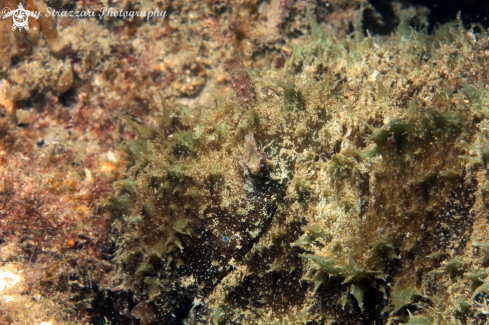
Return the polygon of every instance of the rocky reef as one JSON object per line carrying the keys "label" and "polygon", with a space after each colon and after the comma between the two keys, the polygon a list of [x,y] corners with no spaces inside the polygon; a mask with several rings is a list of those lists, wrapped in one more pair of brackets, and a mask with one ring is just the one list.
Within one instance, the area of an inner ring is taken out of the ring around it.
{"label": "rocky reef", "polygon": [[50,10],[46,2],[30,0],[26,1],[6,0],[0,6],[3,16],[7,13],[12,13],[19,8],[35,13],[32,18],[27,20],[28,25],[24,28],[18,28],[14,31],[12,20],[4,19],[0,20],[0,73],[8,75],[8,81],[2,81],[2,88],[7,88],[7,99],[18,102],[50,91],[59,96],[69,90],[72,85],[74,77],[70,62],[64,62],[63,58],[69,51],[69,43],[65,40],[60,39],[57,31],[56,18],[48,14]]}
{"label": "rocky reef", "polygon": [[[266,2],[240,1],[231,9],[227,3],[180,3],[163,23],[109,19],[91,25],[89,21],[58,19],[59,34],[39,24],[44,39],[25,34],[32,43],[20,43],[0,24],[0,44],[7,44],[12,52],[4,56],[0,95],[0,273],[23,278],[22,286],[5,293],[0,285],[0,323],[33,323],[48,320],[53,324],[333,324],[485,324],[488,320],[489,277],[488,194],[489,41],[486,29],[479,24],[466,29],[460,19],[438,26],[432,33],[409,25],[412,10],[398,8],[399,27],[389,36],[373,36],[364,31],[365,20],[376,11],[371,5],[331,1],[329,11],[307,2],[272,1]],[[117,3],[124,9],[153,8],[155,1]],[[30,74],[22,67],[35,67],[51,61],[39,75]],[[78,9],[102,6],[98,1],[77,2]],[[205,35],[196,47],[187,47],[195,35]],[[16,77],[31,78],[38,87],[28,87]],[[54,1],[52,5],[71,7],[69,3]],[[16,98],[15,88],[27,91]],[[44,6],[27,0],[25,6]],[[143,64],[134,58],[143,54]]]}
{"label": "rocky reef", "polygon": [[110,202],[115,219],[112,235],[117,245],[114,261],[118,268],[108,290],[125,292],[126,310],[142,324],[172,324],[184,319],[186,324],[483,324],[486,320],[487,214],[487,127],[488,39],[483,28],[465,30],[459,20],[439,27],[433,35],[415,31],[404,20],[392,37],[364,37],[362,32],[340,42],[327,35],[310,15],[312,40],[295,50],[283,69],[272,68],[244,71],[238,57],[231,61],[236,101],[218,97],[210,107],[170,106],[160,99],[159,126],[150,128],[133,120],[126,120],[138,136],[125,144],[130,169],[116,185],[117,192]]}

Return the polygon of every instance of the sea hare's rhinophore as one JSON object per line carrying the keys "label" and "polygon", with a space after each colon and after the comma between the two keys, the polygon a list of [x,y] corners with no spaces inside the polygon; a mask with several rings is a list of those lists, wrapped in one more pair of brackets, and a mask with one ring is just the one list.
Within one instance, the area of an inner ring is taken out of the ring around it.
{"label": "sea hare's rhinophore", "polygon": [[230,74],[233,80],[233,87],[241,107],[247,109],[255,105],[255,89],[252,82],[251,78],[244,67],[242,59],[239,54],[233,58],[225,62],[225,67],[226,71]]}
{"label": "sea hare's rhinophore", "polygon": [[268,166],[267,165],[267,158],[266,154],[262,151],[258,149],[256,142],[252,133],[246,135],[244,143],[244,148],[245,152],[243,158],[244,163],[249,170],[253,175],[258,175],[262,171],[266,170]]}

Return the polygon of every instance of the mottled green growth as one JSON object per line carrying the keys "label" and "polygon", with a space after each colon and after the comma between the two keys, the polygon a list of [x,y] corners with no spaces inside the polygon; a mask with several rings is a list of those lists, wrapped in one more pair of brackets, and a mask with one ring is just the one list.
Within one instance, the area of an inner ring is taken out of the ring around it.
{"label": "mottled green growth", "polygon": [[141,277],[145,276],[146,275],[152,274],[155,270],[153,266],[153,264],[148,261],[144,261],[146,262],[141,263],[137,270],[136,271],[136,276]]}
{"label": "mottled green growth", "polygon": [[483,283],[479,286],[477,287],[472,296],[471,299],[472,300],[477,297],[480,293],[484,293],[489,294],[489,279],[485,279]]}
{"label": "mottled green growth", "polygon": [[322,284],[329,278],[329,275],[326,273],[322,271],[317,271],[315,275],[314,276],[313,281],[315,286],[314,287],[313,293],[316,294],[317,291],[321,285]]}
{"label": "mottled green growth", "polygon": [[149,139],[155,136],[156,132],[150,128],[149,128],[143,125],[137,124],[137,133],[139,138],[142,139]]}
{"label": "mottled green growth", "polygon": [[489,165],[489,146],[486,146],[482,148],[480,152],[481,156],[486,167]]}
{"label": "mottled green growth", "polygon": [[404,306],[411,303],[419,293],[415,286],[413,279],[409,278],[399,280],[392,289],[391,293],[392,299],[394,306],[392,313],[395,313]]}
{"label": "mottled green growth", "polygon": [[401,36],[403,41],[409,41],[412,31],[412,29],[409,24],[409,17],[406,16],[401,14],[401,19],[398,26],[398,32],[400,36]]}
{"label": "mottled green growth", "polygon": [[380,80],[377,81],[378,91],[378,95],[381,99],[385,101],[389,101],[390,99],[389,93],[388,92],[385,88]]}
{"label": "mottled green growth", "polygon": [[351,286],[351,293],[355,298],[357,301],[358,305],[362,311],[362,313],[364,309],[363,306],[363,300],[366,290],[366,289],[363,285],[354,283]]}
{"label": "mottled green growth", "polygon": [[128,140],[127,143],[127,148],[126,146],[128,153],[132,156],[139,156],[144,157],[149,154],[150,154],[149,146],[147,142],[135,140]]}
{"label": "mottled green growth", "polygon": [[150,128],[144,125],[134,122],[134,121],[127,118],[124,118],[124,120],[135,132],[139,139],[145,140],[150,139],[154,136],[155,136],[156,132]]}
{"label": "mottled green growth", "polygon": [[200,191],[197,188],[191,187],[187,189],[187,195],[192,198],[197,198],[201,196],[201,195]]}
{"label": "mottled green growth", "polygon": [[222,304],[219,305],[219,306],[215,308],[213,313],[212,318],[213,325],[219,325],[219,323],[225,319],[228,314],[228,308],[226,305]]}
{"label": "mottled green growth", "polygon": [[[320,284],[319,281],[325,279],[324,274],[331,276],[340,276],[343,278],[342,283],[348,285],[350,289],[350,293],[355,297],[359,307],[363,310],[363,298],[369,286],[374,284],[376,278],[381,279],[385,278],[383,271],[385,262],[390,260],[396,257],[391,246],[385,243],[377,243],[368,254],[367,261],[360,261],[355,256],[361,248],[361,242],[350,242],[347,248],[343,249],[341,243],[332,243],[330,256],[321,256],[308,254],[304,255],[318,265],[319,271],[314,278],[315,286],[315,292]],[[366,268],[367,264],[371,268]]]}
{"label": "mottled green growth", "polygon": [[171,166],[167,169],[169,175],[174,178],[177,179],[183,179],[186,175],[185,173],[187,168],[181,164],[178,164],[178,163]]}
{"label": "mottled green growth", "polygon": [[387,143],[388,138],[390,137],[390,133],[388,129],[387,128],[377,129],[372,128],[373,133],[371,136],[367,137],[367,140],[374,142],[377,146],[385,146]]}
{"label": "mottled green growth", "polygon": [[126,265],[133,263],[135,260],[135,255],[131,252],[127,252],[123,254],[120,257],[121,262],[125,264]]}
{"label": "mottled green growth", "polygon": [[476,242],[474,245],[478,247],[483,247],[481,248],[489,249],[489,242],[482,242],[478,241],[480,242]]}
{"label": "mottled green growth", "polygon": [[331,176],[335,181],[339,181],[347,177],[351,171],[351,163],[349,163],[346,159],[342,159],[335,157],[330,161],[330,166],[329,168]]}
{"label": "mottled green growth", "polygon": [[[155,253],[161,255],[166,252],[167,247],[163,241],[160,241],[153,245],[151,250]],[[164,228],[162,229],[159,230],[163,232],[164,232]]]}
{"label": "mottled green growth", "polygon": [[246,119],[249,129],[251,126],[251,128],[259,126],[260,121],[260,117],[257,113],[256,111],[248,111],[246,115]]}
{"label": "mottled green growth", "polygon": [[223,175],[223,172],[219,166],[211,166],[209,171],[208,173],[208,177],[211,182],[216,182],[221,179],[222,179]]}
{"label": "mottled green growth", "polygon": [[153,178],[160,181],[167,179],[168,175],[168,172],[166,167],[164,163],[157,163],[157,164],[154,168],[150,173],[149,175]]}
{"label": "mottled green growth", "polygon": [[464,273],[464,277],[470,279],[474,284],[478,286],[482,284],[485,278],[489,275],[489,271],[483,270],[480,271]]}
{"label": "mottled green growth", "polygon": [[319,225],[314,224],[309,226],[308,226],[304,229],[306,230],[311,234],[312,238],[320,238],[325,241],[328,242],[331,240],[331,233],[328,231],[323,227]]}
{"label": "mottled green growth", "polygon": [[313,238],[307,235],[302,237],[292,244],[298,247],[305,248],[313,241]]}
{"label": "mottled green growth", "polygon": [[124,190],[128,192],[129,193],[134,193],[136,189],[137,184],[136,186],[135,182],[128,180],[126,180],[122,182],[122,183]]}
{"label": "mottled green growth", "polygon": [[374,244],[371,250],[371,252],[372,256],[379,257],[382,259],[386,259],[387,261],[391,261],[395,259],[399,259],[399,258],[395,252],[395,251],[394,247],[390,244],[388,243],[392,240],[385,238],[379,238],[379,240],[375,243]]}
{"label": "mottled green growth", "polygon": [[459,257],[455,257],[446,262],[445,267],[446,272],[449,273],[451,278],[454,278],[463,274],[466,268],[466,263]]}
{"label": "mottled green growth", "polygon": [[441,42],[442,41],[452,41],[455,39],[456,35],[454,32],[453,28],[457,26],[459,22],[455,21],[451,21],[453,22],[446,23],[442,25],[438,26],[438,27],[435,32],[434,37],[437,41]]}
{"label": "mottled green growth", "polygon": [[215,124],[214,127],[216,131],[217,135],[219,141],[224,141],[226,138],[229,132],[229,127],[225,124]]}
{"label": "mottled green growth", "polygon": [[407,325],[432,325],[437,324],[437,323],[434,316],[411,316],[406,324]]}
{"label": "mottled green growth", "polygon": [[302,107],[303,103],[300,92],[297,89],[294,84],[286,83],[276,80],[274,81],[281,87],[282,87],[284,92],[283,97],[283,106],[285,111],[291,111],[295,109],[299,109]]}
{"label": "mottled green growth", "polygon": [[178,233],[182,234],[185,234],[190,235],[191,228],[188,219],[179,219],[181,220],[177,220],[173,225],[173,227]]}
{"label": "mottled green growth", "polygon": [[311,183],[306,179],[296,179],[294,183],[294,187],[297,194],[301,197],[308,194],[310,192],[311,188]]}
{"label": "mottled green growth", "polygon": [[455,306],[455,310],[453,314],[457,319],[463,320],[463,319],[470,308],[470,305],[465,298],[461,298],[457,300]]}
{"label": "mottled green growth", "polygon": [[483,98],[484,92],[476,89],[472,87],[466,83],[463,83],[464,91],[467,96],[476,109],[481,109],[483,104]]}
{"label": "mottled green growth", "polygon": [[313,255],[305,255],[305,257],[309,258],[316,263],[317,263],[321,270],[330,275],[336,275],[345,274],[346,272],[346,267],[342,265],[341,266],[335,258],[324,257]]}
{"label": "mottled green growth", "polygon": [[429,112],[433,117],[435,125],[438,130],[450,136],[454,137],[459,135],[462,131],[466,121],[464,114],[461,112],[446,113],[430,109]]}
{"label": "mottled green growth", "polygon": [[194,153],[197,151],[199,142],[200,142],[200,138],[198,134],[196,132],[192,131],[183,131],[173,134],[173,136],[176,140],[180,149],[188,153]]}
{"label": "mottled green growth", "polygon": [[381,152],[395,152],[398,154],[414,154],[417,145],[433,136],[441,136],[446,135],[453,138],[459,136],[463,129],[466,123],[466,117],[460,112],[446,113],[430,109],[428,109],[432,120],[426,116],[415,121],[410,120],[393,120],[385,127],[381,129],[372,128],[373,134],[366,139],[374,142]]}
{"label": "mottled green growth", "polygon": [[313,41],[323,44],[332,42],[331,38],[325,33],[313,17],[312,17],[310,12],[308,12],[307,15],[307,19],[311,29],[311,36]]}
{"label": "mottled green growth", "polygon": [[113,204],[115,208],[122,209],[123,209],[127,208],[130,204],[131,203],[131,199],[129,194],[122,194],[113,200]]}
{"label": "mottled green growth", "polygon": [[148,201],[144,203],[143,202],[142,208],[143,206],[143,211],[147,214],[151,215],[156,211],[155,206],[153,201]]}

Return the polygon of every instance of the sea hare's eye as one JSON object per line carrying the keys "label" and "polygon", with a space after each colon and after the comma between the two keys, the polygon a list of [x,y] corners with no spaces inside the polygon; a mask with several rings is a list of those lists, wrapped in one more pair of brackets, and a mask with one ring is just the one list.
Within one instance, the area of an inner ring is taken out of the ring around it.
{"label": "sea hare's eye", "polygon": [[228,236],[223,236],[222,240],[224,244],[225,242],[226,244],[230,242],[228,241],[230,241]]}

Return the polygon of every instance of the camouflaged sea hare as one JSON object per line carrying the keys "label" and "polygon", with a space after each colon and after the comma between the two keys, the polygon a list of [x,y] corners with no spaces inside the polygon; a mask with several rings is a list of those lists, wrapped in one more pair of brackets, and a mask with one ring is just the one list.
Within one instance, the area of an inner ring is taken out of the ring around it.
{"label": "camouflaged sea hare", "polygon": [[161,104],[160,125],[153,129],[129,120],[138,137],[125,143],[129,164],[125,177],[116,184],[117,191],[110,208],[116,219],[113,229],[117,270],[108,288],[123,320],[139,319],[141,324],[232,324],[482,324],[487,321],[488,268],[488,190],[489,42],[485,30],[464,30],[457,22],[440,26],[433,36],[413,31],[404,21],[392,37],[357,37],[338,42],[331,38],[311,19],[313,40],[296,50],[283,69],[250,70],[256,94],[252,105],[243,106],[242,100],[230,101],[217,96],[212,107],[191,108]]}

